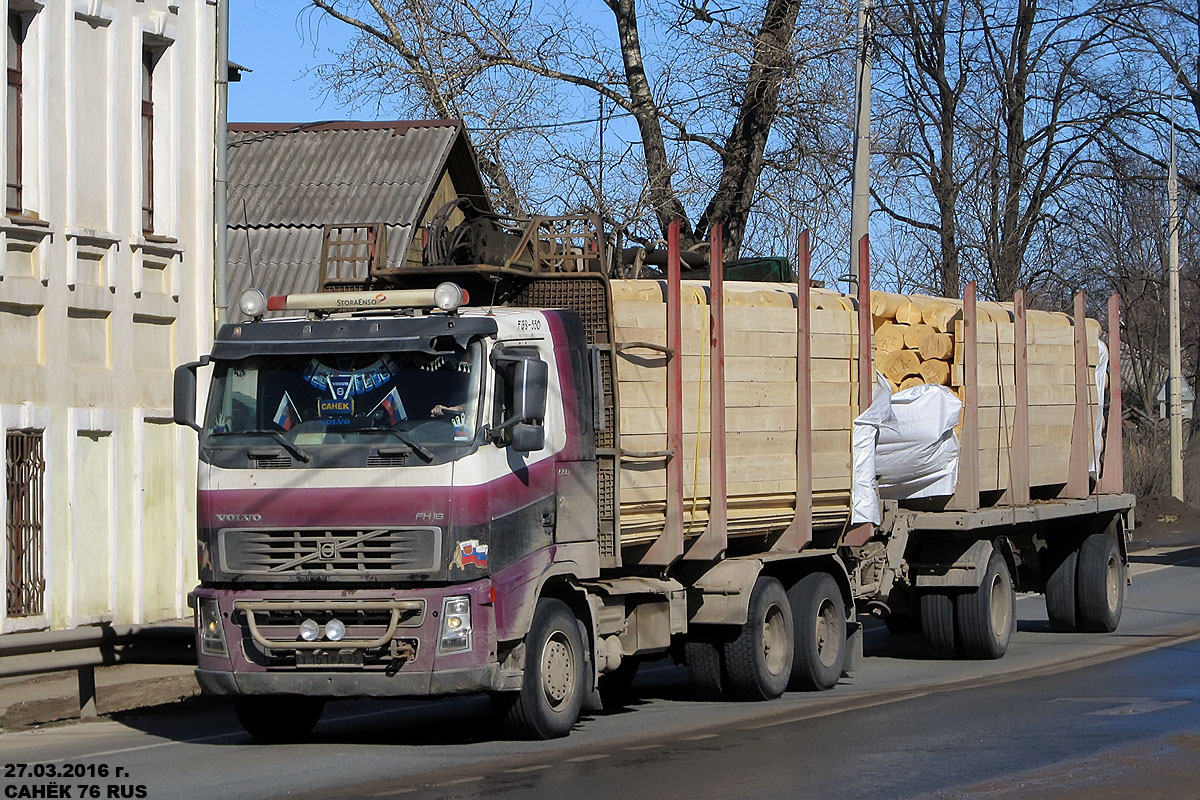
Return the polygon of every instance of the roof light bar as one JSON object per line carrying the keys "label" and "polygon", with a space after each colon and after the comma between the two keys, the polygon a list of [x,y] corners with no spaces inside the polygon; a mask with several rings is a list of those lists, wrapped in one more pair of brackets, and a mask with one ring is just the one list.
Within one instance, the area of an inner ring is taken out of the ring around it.
{"label": "roof light bar", "polygon": [[[267,302],[267,309],[274,311],[288,310],[295,311],[348,311],[399,308],[439,308],[450,313],[468,302],[467,292],[453,283],[444,283],[433,289],[398,289],[358,292],[332,292],[279,295],[271,296]],[[461,297],[460,302],[452,302],[455,297]]]}

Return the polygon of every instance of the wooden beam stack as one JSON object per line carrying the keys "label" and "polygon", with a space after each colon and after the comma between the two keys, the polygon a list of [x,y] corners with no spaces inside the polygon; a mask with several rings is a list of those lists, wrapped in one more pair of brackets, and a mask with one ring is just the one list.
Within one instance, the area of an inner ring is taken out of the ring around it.
{"label": "wooden beam stack", "polygon": [[[785,529],[795,516],[796,378],[796,294],[781,284],[733,282],[725,284],[728,534]],[[842,527],[849,512],[851,477],[850,428],[857,411],[856,323],[853,301],[834,292],[813,289],[810,302],[812,335],[813,528]],[[684,281],[682,314],[684,523],[686,536],[700,535],[708,519],[709,475],[709,312],[706,282]],[[666,450],[665,356],[648,348],[626,348],[616,357],[621,447],[624,452],[651,453]],[[619,470],[622,544],[652,541],[664,526],[666,500],[666,461],[661,458],[625,458]],[[665,346],[665,306],[660,283],[641,281],[612,281],[616,343],[644,342]]]}
{"label": "wooden beam stack", "polygon": [[[877,369],[889,380],[894,391],[925,383],[946,385],[962,398],[964,378],[962,301],[954,299],[872,292],[872,311]],[[1027,370],[1030,431],[1030,485],[1049,486],[1066,483],[1074,408],[1074,329],[1071,317],[1063,313],[1032,310],[1027,312]],[[1009,461],[1015,413],[1015,310],[1011,303],[981,302],[977,304],[980,456],[980,491],[1001,491],[1009,486]],[[1099,413],[1094,373],[1098,358],[1099,322],[1087,319],[1089,431]]]}

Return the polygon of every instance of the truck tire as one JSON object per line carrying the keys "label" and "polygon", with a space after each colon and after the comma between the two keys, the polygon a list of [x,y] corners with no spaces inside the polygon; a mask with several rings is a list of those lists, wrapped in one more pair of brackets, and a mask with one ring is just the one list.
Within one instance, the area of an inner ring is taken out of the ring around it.
{"label": "truck tire", "polygon": [[696,638],[686,640],[684,644],[684,658],[690,682],[697,695],[704,699],[711,700],[724,699],[727,688],[727,682],[724,675],[723,652],[723,645],[718,642]]}
{"label": "truck tire", "polygon": [[993,550],[980,585],[975,591],[958,595],[955,599],[956,630],[960,651],[966,658],[981,659],[999,659],[1004,655],[1016,625],[1016,598],[1012,579],[1006,560],[998,550]]}
{"label": "truck tire", "polygon": [[1125,564],[1121,557],[1115,537],[1108,533],[1099,533],[1086,537],[1079,551],[1076,578],[1078,610],[1078,629],[1090,632],[1111,632],[1117,629],[1122,613],[1126,582]]}
{"label": "truck tire", "polygon": [[240,696],[235,698],[234,707],[239,722],[247,733],[259,740],[276,743],[301,741],[309,735],[319,720],[323,711],[325,699],[303,696]]}
{"label": "truck tire", "polygon": [[767,576],[759,576],[751,592],[747,620],[736,637],[724,647],[725,665],[731,691],[736,698],[747,700],[765,700],[779,697],[786,689],[791,678],[794,655],[794,626],[790,603],[781,583],[777,579]]}
{"label": "truck tire", "polygon": [[566,604],[556,599],[544,598],[538,601],[531,627],[525,641],[525,660],[523,685],[521,691],[498,696],[496,701],[502,714],[501,723],[505,733],[514,738],[544,740],[566,736],[578,720],[583,700],[586,693],[584,667],[586,656],[578,622]]}
{"label": "truck tire", "polygon": [[1047,614],[1052,630],[1066,632],[1078,631],[1076,577],[1078,558],[1078,550],[1073,549],[1060,559],[1047,578],[1045,591]]}
{"label": "truck tire", "polygon": [[844,601],[840,589],[832,576],[823,572],[816,572],[805,576],[787,590],[794,624],[794,655],[789,689],[799,691],[827,690],[835,686],[842,675],[846,650],[846,617]]}
{"label": "truck tire", "polygon": [[935,656],[939,658],[954,658],[957,653],[957,644],[955,634],[954,598],[948,593],[929,592],[920,595],[921,629]]}

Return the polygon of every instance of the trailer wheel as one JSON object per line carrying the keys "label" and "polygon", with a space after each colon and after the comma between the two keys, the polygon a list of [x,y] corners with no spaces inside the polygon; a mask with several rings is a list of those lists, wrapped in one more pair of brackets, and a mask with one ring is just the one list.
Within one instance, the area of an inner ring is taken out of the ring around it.
{"label": "trailer wheel", "polygon": [[1117,628],[1122,613],[1126,582],[1125,565],[1120,555],[1115,537],[1108,533],[1097,533],[1085,538],[1079,552],[1076,578],[1078,607],[1078,627],[1082,630],[1092,632],[1112,632]]}
{"label": "trailer wheel", "polygon": [[957,644],[955,634],[954,598],[947,593],[928,592],[920,595],[920,606],[921,628],[936,657],[949,659],[957,654]]}
{"label": "trailer wheel", "polygon": [[1003,555],[998,551],[993,551],[979,587],[973,592],[961,594],[955,599],[956,621],[960,647],[964,656],[977,659],[998,659],[1004,655],[1016,624],[1016,599],[1011,575]]}
{"label": "trailer wheel", "polygon": [[725,645],[724,651],[726,668],[732,693],[740,699],[751,700],[773,699],[783,694],[791,677],[794,655],[794,626],[790,603],[781,583],[777,579],[767,576],[760,576],[752,589],[747,619],[736,638]]}
{"label": "trailer wheel", "polygon": [[842,675],[846,650],[846,616],[843,598],[834,578],[827,573],[817,572],[805,576],[787,591],[794,622],[794,657],[789,688],[800,691],[827,690],[835,686]]}
{"label": "trailer wheel", "polygon": [[538,602],[527,639],[523,687],[520,691],[496,697],[502,713],[502,725],[506,733],[515,738],[544,740],[566,736],[578,720],[586,689],[584,672],[585,652],[578,622],[568,607],[560,600],[545,598]]}
{"label": "trailer wheel", "polygon": [[686,640],[684,644],[684,657],[689,679],[695,691],[701,698],[711,700],[720,699],[725,696],[727,685],[724,675],[723,645],[718,642],[696,638]]}
{"label": "trailer wheel", "polygon": [[1076,577],[1078,558],[1078,550],[1071,549],[1057,564],[1048,576],[1045,591],[1047,614],[1052,630],[1068,632],[1078,630],[1076,591]]}
{"label": "trailer wheel", "polygon": [[323,713],[324,699],[304,696],[240,696],[235,698],[234,709],[239,722],[247,733],[259,740],[276,743],[301,741],[310,734]]}

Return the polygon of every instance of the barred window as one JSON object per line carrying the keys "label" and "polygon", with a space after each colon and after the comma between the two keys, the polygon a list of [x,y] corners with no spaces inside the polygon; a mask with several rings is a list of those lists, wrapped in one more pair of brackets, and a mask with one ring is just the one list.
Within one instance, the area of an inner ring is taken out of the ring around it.
{"label": "barred window", "polygon": [[6,542],[6,607],[8,617],[41,615],[44,609],[43,536],[43,489],[45,468],[42,431],[8,431],[5,442]]}

